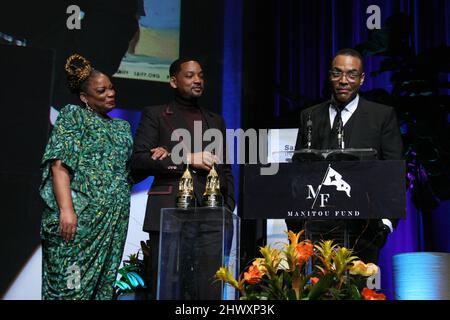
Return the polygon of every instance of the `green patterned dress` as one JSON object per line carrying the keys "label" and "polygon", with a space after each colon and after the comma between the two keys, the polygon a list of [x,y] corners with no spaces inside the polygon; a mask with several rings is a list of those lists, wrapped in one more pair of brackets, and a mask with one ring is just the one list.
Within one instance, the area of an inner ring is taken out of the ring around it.
{"label": "green patterned dress", "polygon": [[[112,299],[113,287],[121,260],[126,237],[129,216],[131,183],[128,167],[132,149],[132,138],[128,122],[118,119],[104,119],[93,112],[76,105],[68,105],[61,110],[54,127],[42,160],[43,176],[40,193],[46,204],[42,219],[41,231],[43,260],[42,283],[42,299]],[[77,231],[73,241],[66,243],[59,234],[59,210],[53,191],[52,177],[50,168],[52,161],[57,159],[61,160],[69,169],[74,210],[77,216]]]}

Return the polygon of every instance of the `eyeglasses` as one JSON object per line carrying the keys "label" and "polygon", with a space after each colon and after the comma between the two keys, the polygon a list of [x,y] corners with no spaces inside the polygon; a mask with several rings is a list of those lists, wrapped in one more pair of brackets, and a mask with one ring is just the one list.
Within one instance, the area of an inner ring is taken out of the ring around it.
{"label": "eyeglasses", "polygon": [[348,72],[343,72],[339,70],[330,70],[329,72],[331,80],[334,81],[341,79],[341,78],[344,74],[349,82],[356,81],[363,73],[357,72],[359,71],[352,70]]}

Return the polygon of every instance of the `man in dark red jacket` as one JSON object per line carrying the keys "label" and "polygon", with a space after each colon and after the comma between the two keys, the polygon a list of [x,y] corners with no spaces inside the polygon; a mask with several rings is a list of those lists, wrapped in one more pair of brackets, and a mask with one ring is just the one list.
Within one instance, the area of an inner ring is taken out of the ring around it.
{"label": "man in dark red jacket", "polygon": [[207,129],[219,129],[223,138],[222,159],[223,161],[215,166],[220,180],[220,190],[223,196],[224,206],[232,212],[235,206],[233,177],[231,171],[231,165],[226,163],[225,159],[226,131],[224,120],[222,116],[205,109],[198,105],[198,99],[203,95],[204,85],[203,71],[199,61],[186,58],[177,60],[170,66],[170,84],[174,91],[174,100],[167,104],[147,107],[143,109],[140,123],[135,138],[131,165],[133,176],[139,179],[154,175],[154,180],[149,193],[143,230],[149,233],[152,256],[152,291],[155,295],[156,287],[160,224],[160,212],[162,208],[175,208],[179,181],[186,167],[185,163],[179,164],[174,163],[169,153],[178,143],[185,143],[182,136],[176,141],[171,140],[172,133],[177,129],[185,129],[191,134],[191,144],[186,146],[187,154],[183,155],[190,165],[190,169],[193,179],[194,194],[197,201],[197,205],[200,206],[203,193],[205,190],[206,178],[213,163],[218,163],[218,154],[214,155],[204,149],[210,142],[201,141],[201,150],[194,150],[194,139],[202,139],[194,136],[194,122],[201,123],[202,136]]}

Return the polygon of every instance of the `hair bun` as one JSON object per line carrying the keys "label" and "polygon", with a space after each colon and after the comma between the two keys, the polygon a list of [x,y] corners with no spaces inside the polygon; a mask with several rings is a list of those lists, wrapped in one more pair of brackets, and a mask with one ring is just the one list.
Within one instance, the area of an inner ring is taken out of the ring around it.
{"label": "hair bun", "polygon": [[91,63],[87,59],[82,56],[78,54],[72,54],[67,60],[65,65],[65,69],[67,76],[69,89],[73,92],[78,93],[83,82],[88,79],[93,69]]}

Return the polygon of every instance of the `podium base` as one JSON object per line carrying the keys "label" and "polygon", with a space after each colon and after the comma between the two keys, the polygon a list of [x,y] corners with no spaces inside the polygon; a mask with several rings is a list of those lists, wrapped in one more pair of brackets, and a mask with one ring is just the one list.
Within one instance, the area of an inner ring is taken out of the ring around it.
{"label": "podium base", "polygon": [[158,284],[157,293],[157,300],[215,300],[236,299],[237,291],[231,292],[219,281],[215,281],[214,277],[217,270],[225,265],[235,275],[239,270],[239,218],[224,207],[210,208],[203,207],[199,208],[185,209],[167,208],[161,210],[161,228],[159,246]]}

